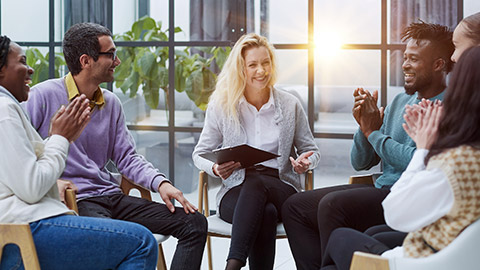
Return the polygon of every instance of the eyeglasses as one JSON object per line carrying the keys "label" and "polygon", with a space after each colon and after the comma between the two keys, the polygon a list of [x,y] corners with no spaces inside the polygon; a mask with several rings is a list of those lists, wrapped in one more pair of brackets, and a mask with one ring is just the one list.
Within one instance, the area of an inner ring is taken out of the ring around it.
{"label": "eyeglasses", "polygon": [[117,51],[112,51],[114,52],[98,52],[99,55],[110,55],[112,60],[115,61],[115,60],[117,56]]}

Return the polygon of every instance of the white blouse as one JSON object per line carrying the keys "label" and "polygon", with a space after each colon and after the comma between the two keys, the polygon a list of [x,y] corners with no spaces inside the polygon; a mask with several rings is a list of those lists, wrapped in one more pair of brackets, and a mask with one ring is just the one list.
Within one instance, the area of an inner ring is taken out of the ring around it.
{"label": "white blouse", "polygon": [[453,206],[454,200],[453,191],[447,178],[441,168],[436,168],[427,170],[423,160],[429,151],[425,149],[417,149],[407,168],[397,182],[393,186],[390,193],[382,203],[386,222],[393,229],[404,232],[410,232],[418,230],[434,222],[448,213]]}
{"label": "white blouse", "polygon": [[[252,146],[269,152],[278,153],[279,141],[279,128],[272,119],[274,119],[275,109],[274,98],[271,90],[270,92],[270,96],[268,101],[258,110],[242,96],[239,102],[239,107],[240,115],[243,120],[243,124],[247,137],[247,143]],[[259,164],[269,167],[278,169],[278,164],[277,159],[271,159]]]}

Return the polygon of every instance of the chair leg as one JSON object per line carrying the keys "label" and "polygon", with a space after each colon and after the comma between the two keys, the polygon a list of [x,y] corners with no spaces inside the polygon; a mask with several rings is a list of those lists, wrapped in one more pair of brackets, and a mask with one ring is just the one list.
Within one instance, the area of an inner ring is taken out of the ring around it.
{"label": "chair leg", "polygon": [[158,255],[157,266],[157,270],[167,270],[167,268],[166,264],[163,250],[161,242],[158,246]]}
{"label": "chair leg", "polygon": [[213,270],[212,254],[211,251],[211,237],[209,236],[207,236],[207,252],[208,260],[209,270]]}
{"label": "chair leg", "polygon": [[[1,249],[7,244],[11,243],[15,244],[19,247],[24,266],[26,270],[39,270],[40,267],[34,243],[29,224],[2,224],[0,227],[0,249]],[[0,251],[0,259],[2,254],[1,250]]]}

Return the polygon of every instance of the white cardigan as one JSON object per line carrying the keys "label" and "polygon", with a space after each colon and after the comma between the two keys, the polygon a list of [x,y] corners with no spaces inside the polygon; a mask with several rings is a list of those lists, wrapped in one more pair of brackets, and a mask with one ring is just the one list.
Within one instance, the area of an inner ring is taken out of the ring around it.
{"label": "white cardigan", "polygon": [[[291,165],[289,158],[291,156],[295,158],[301,154],[310,151],[314,151],[313,155],[309,157],[311,164],[310,169],[315,168],[320,160],[320,154],[309,127],[307,119],[299,100],[294,96],[286,92],[272,88],[272,92],[274,96],[275,114],[272,120],[279,128],[279,154],[281,155],[277,160],[279,168],[279,176],[282,181],[294,187],[298,191],[302,190],[302,183],[299,175],[295,173]],[[219,147],[228,147],[242,144],[247,142],[247,136],[240,118],[241,129],[236,129],[233,120],[226,117],[221,107],[214,102],[210,102],[207,109],[204,127],[200,136],[199,141],[192,154],[194,164],[201,170],[203,170],[211,176],[216,177],[212,170],[213,162],[199,156],[201,154],[210,152]],[[243,182],[245,175],[245,169],[240,169],[234,171],[230,177],[222,181],[222,186],[217,194],[217,208],[222,198],[228,190],[239,185]]]}
{"label": "white cardigan", "polygon": [[60,202],[56,181],[60,176],[65,166],[69,143],[64,137],[57,135],[52,136],[44,142],[30,123],[25,113],[16,99],[4,88],[0,87],[0,175],[0,223],[28,223],[54,216],[71,212],[64,204]]}

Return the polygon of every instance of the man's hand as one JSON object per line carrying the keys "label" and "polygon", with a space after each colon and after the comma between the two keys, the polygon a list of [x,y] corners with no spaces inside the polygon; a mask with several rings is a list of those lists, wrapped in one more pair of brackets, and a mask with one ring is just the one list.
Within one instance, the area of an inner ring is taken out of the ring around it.
{"label": "man's hand", "polygon": [[373,95],[367,90],[361,88],[357,88],[354,92],[355,102],[354,106],[352,110],[353,115],[359,125],[362,132],[367,138],[374,131],[380,129],[383,123],[384,109],[383,107],[379,108],[377,106],[378,96],[378,92],[376,89],[373,93]]}
{"label": "man's hand", "polygon": [[437,134],[440,118],[443,112],[443,107],[440,102],[430,103],[430,105],[425,109],[418,109],[418,107],[414,107],[412,106],[406,107],[406,112],[404,116],[406,123],[403,124],[403,127],[408,135],[409,135],[416,144],[417,148],[422,149],[430,149],[432,145],[437,139]]}
{"label": "man's hand", "polygon": [[88,123],[90,119],[90,107],[88,106],[89,102],[85,95],[83,94],[78,97],[76,97],[66,108],[63,104],[61,107],[53,117],[52,117],[50,125],[49,136],[56,134],[60,135],[66,138],[69,142],[73,142],[79,137],[81,133]]}
{"label": "man's hand", "polygon": [[175,212],[175,208],[171,201],[173,199],[177,200],[183,207],[186,214],[193,213],[199,209],[196,207],[187,200],[183,195],[183,193],[168,182],[162,182],[159,187],[158,191],[162,199],[165,203],[168,209],[173,213]]}
{"label": "man's hand", "polygon": [[297,174],[302,174],[307,171],[311,163],[309,159],[307,158],[310,157],[314,152],[312,151],[307,151],[309,152],[302,153],[296,160],[292,157],[290,157],[290,160],[293,168]]}
{"label": "man's hand", "polygon": [[214,174],[222,178],[222,180],[224,180],[228,178],[233,172],[235,170],[241,167],[241,164],[238,162],[230,161],[220,164],[214,164],[212,168]]}
{"label": "man's hand", "polygon": [[64,204],[65,202],[65,190],[68,188],[72,189],[76,194],[78,190],[78,189],[74,183],[68,180],[58,179],[57,179],[57,186],[59,193],[60,199]]}

